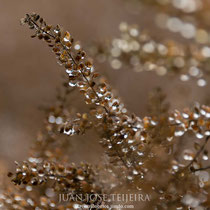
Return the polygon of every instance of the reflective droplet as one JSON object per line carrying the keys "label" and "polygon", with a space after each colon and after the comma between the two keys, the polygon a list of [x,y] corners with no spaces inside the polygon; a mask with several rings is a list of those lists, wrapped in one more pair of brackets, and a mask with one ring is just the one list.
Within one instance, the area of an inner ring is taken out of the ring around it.
{"label": "reflective droplet", "polygon": [[176,130],[174,134],[174,135],[178,137],[179,136],[181,136],[185,133],[184,130]]}
{"label": "reflective droplet", "polygon": [[202,79],[199,79],[197,82],[198,86],[203,87],[206,85],[206,80]]}
{"label": "reflective droplet", "polygon": [[185,149],[183,156],[184,160],[188,160],[189,161],[193,160],[194,154],[192,151],[187,149],[186,151]]}
{"label": "reflective droplet", "polygon": [[204,135],[200,133],[196,133],[196,137],[200,139],[201,139],[205,136]]}

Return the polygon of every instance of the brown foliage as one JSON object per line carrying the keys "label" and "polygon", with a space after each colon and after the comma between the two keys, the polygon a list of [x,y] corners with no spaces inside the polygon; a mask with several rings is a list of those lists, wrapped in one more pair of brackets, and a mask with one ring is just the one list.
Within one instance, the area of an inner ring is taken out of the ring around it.
{"label": "brown foliage", "polygon": [[[151,116],[141,118],[129,112],[120,99],[116,96],[104,77],[95,72],[92,63],[79,43],[75,42],[71,34],[67,31],[63,31],[60,26],[50,26],[37,14],[28,14],[21,20],[22,24],[26,24],[35,32],[32,36],[44,41],[54,52],[59,64],[63,66],[68,77],[68,85],[74,89],[78,88],[89,108],[89,112],[72,114],[64,105],[70,91],[66,84],[64,97],[58,96],[58,105],[46,110],[45,130],[40,133],[27,161],[17,165],[15,174],[9,173],[13,183],[21,187],[16,189],[17,195],[5,192],[1,199],[5,206],[12,209],[28,209],[38,207],[42,209],[75,209],[75,203],[60,204],[56,203],[56,197],[44,195],[43,191],[62,192],[72,193],[73,195],[82,194],[108,194],[122,190],[141,192],[151,194],[151,201],[144,205],[146,209],[182,209],[198,207],[209,208],[209,175],[207,171],[210,167],[204,163],[208,158],[208,152],[206,148],[210,134],[210,107],[197,104],[191,109],[185,109],[182,113],[177,110],[170,112],[163,93],[158,88],[150,97],[149,112]],[[89,164],[81,163],[80,165],[70,164],[66,148],[68,144],[67,139],[72,136],[85,134],[87,129],[95,129],[100,139],[100,143],[104,148],[109,162],[104,161],[100,166],[93,166]],[[192,140],[193,146],[183,150],[180,139],[184,136],[188,140],[187,133],[191,139],[197,137],[201,141]],[[159,63],[160,57],[155,50],[152,55],[141,53],[139,58]],[[174,55],[170,50],[164,56],[162,65],[169,68]],[[134,56],[129,51],[120,57],[124,63],[124,56]],[[30,193],[31,186],[37,186],[37,192]],[[177,50],[178,55],[186,59],[185,54],[178,54],[183,50]],[[94,204],[104,204],[104,202],[96,199]],[[140,42],[149,40],[140,36]],[[102,176],[109,177],[109,184]],[[148,45],[144,48],[148,51],[152,47]],[[83,204],[91,204],[88,200],[84,200]],[[192,58],[188,51],[182,51]],[[169,44],[172,48],[180,46]]]}

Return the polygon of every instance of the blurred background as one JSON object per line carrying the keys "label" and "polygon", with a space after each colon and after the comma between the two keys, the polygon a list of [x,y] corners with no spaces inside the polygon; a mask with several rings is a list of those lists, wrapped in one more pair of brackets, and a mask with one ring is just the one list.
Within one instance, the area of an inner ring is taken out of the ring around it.
{"label": "blurred background", "polygon": [[[153,21],[157,10],[150,5],[146,5],[134,4],[130,1],[122,0],[88,0],[39,0],[35,1],[21,0],[16,1],[12,0],[0,0],[0,45],[1,47],[0,56],[0,161],[9,168],[12,167],[15,160],[23,160],[27,158],[29,148],[43,124],[44,113],[37,108],[41,105],[53,103],[55,99],[56,87],[60,86],[62,81],[61,76],[62,68],[58,65],[54,56],[46,45],[42,42],[36,39],[32,40],[30,37],[31,33],[27,27],[20,26],[19,20],[27,13],[35,12],[41,15],[49,24],[60,24],[67,30],[71,32],[76,40],[80,40],[83,46],[87,51],[92,42],[102,42],[113,38],[119,36],[119,24],[123,21],[133,24],[134,23],[145,29],[159,39],[163,39],[170,36],[182,43],[186,42],[186,40],[164,29],[158,29]],[[124,67],[118,70],[113,70],[107,63],[101,64],[95,62],[96,70],[104,74],[121,97],[130,111],[135,113],[141,117],[147,116],[147,111],[148,93],[154,88],[160,86],[167,95],[167,99],[171,104],[171,109],[175,108],[180,109],[191,106],[196,101],[203,103],[208,103],[208,95],[209,93],[208,86],[200,88],[192,81],[184,83],[177,78],[165,77],[160,77],[152,72],[146,72],[136,73]],[[72,147],[70,151],[73,161],[77,161],[84,160],[92,162],[96,162],[102,151],[101,147],[95,145],[97,138],[91,131],[87,136],[77,138],[71,142]],[[72,106],[76,106],[82,111],[85,105],[83,101],[78,99],[82,96],[75,94],[72,99]],[[95,151],[90,153],[90,147],[93,147]]]}

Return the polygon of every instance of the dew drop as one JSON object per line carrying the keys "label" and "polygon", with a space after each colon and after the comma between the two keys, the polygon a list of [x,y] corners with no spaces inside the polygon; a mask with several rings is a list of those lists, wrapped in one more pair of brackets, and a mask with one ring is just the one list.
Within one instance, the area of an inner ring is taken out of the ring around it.
{"label": "dew drop", "polygon": [[55,123],[55,117],[52,115],[50,115],[48,119],[48,122],[51,123]]}
{"label": "dew drop", "polygon": [[133,170],[133,174],[136,175],[138,175],[138,171],[137,170]]}
{"label": "dew drop", "polygon": [[188,160],[189,161],[193,160],[194,154],[194,152],[193,154],[191,150],[186,150],[185,149],[184,154],[183,156],[184,160]]}
{"label": "dew drop", "polygon": [[196,137],[199,139],[201,139],[205,136],[204,135],[200,133],[196,133]]}
{"label": "dew drop", "polygon": [[205,82],[207,81],[203,79],[199,79],[197,82],[198,86],[203,87],[205,86],[207,82]]}
{"label": "dew drop", "polygon": [[202,159],[203,157],[203,160],[208,160],[208,155],[203,155]]}
{"label": "dew drop", "polygon": [[78,84],[76,83],[78,82],[72,81],[70,83],[69,81],[69,86],[74,87]]}
{"label": "dew drop", "polygon": [[178,137],[178,136],[182,136],[184,134],[184,130],[179,130],[175,131],[174,135]]}

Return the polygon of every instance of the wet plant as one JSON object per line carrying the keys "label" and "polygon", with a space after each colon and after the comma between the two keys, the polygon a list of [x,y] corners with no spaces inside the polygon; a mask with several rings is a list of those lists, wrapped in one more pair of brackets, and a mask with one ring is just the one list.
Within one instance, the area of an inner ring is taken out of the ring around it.
{"label": "wet plant", "polygon": [[[28,160],[16,164],[16,171],[7,173],[14,185],[10,185],[0,196],[3,208],[14,209],[81,209],[77,206],[81,204],[88,206],[92,204],[99,205],[111,204],[108,200],[95,199],[93,203],[86,199],[79,202],[73,201],[65,203],[59,203],[56,196],[59,193],[71,193],[75,198],[78,194],[87,195],[95,195],[131,192],[150,194],[150,199],[146,202],[139,204],[135,209],[207,209],[210,205],[209,192],[210,194],[209,182],[208,146],[210,135],[210,106],[195,104],[195,106],[181,111],[175,110],[171,112],[161,89],[157,88],[149,97],[148,111],[149,115],[142,118],[130,112],[113,90],[105,78],[95,71],[93,64],[82,47],[69,32],[64,30],[58,25],[54,26],[47,24],[45,20],[37,14],[27,14],[20,22],[28,26],[33,32],[32,38],[37,38],[44,41],[55,55],[59,65],[61,65],[68,78],[63,87],[65,93],[57,95],[57,102],[55,106],[45,109],[46,114],[44,129],[38,136],[29,154]],[[175,50],[176,54],[171,53],[171,46],[179,48],[177,44],[167,45],[154,43],[148,36],[143,34],[137,40],[138,30],[123,23],[121,28],[126,38],[127,48],[122,44],[126,41],[122,39],[115,40],[111,53],[114,57],[118,51],[121,61],[135,60],[134,64],[145,58],[145,67],[151,68],[154,64],[158,74],[166,73],[168,68],[185,68],[181,64],[187,62],[194,76],[196,71],[189,60],[194,58],[190,49],[181,49]],[[104,162],[99,165],[93,165],[88,163],[74,164],[69,160],[67,151],[68,143],[75,135],[85,135],[89,128],[97,133],[99,142],[104,149]],[[73,89],[78,89],[82,95],[88,109],[87,113],[72,113],[66,102]],[[183,138],[191,143],[186,148],[182,146]],[[206,81],[199,77],[198,85]],[[202,57],[202,61],[198,61],[201,66],[206,61]],[[116,67],[117,63],[112,61],[112,66]],[[148,64],[148,60],[152,60],[153,64]],[[142,50],[138,47],[143,45]]]}

